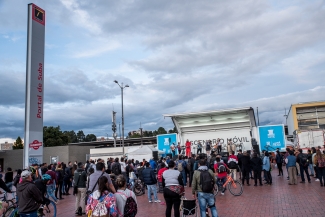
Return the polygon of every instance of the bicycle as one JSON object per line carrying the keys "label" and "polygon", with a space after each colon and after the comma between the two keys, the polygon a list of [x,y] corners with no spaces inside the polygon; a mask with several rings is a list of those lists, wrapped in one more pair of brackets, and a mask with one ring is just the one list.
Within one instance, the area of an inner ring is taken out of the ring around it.
{"label": "bicycle", "polygon": [[132,184],[130,183],[127,184],[127,188],[135,193],[136,196],[140,196],[140,195],[144,194],[143,189],[142,191],[143,188],[141,180],[137,179],[135,180],[134,181],[134,186],[132,190]]}
{"label": "bicycle", "polygon": [[[56,217],[57,210],[56,205],[54,201],[50,200],[50,203],[47,205],[43,205],[41,204],[37,212],[37,216],[40,217]],[[11,211],[10,215],[6,215],[9,217],[19,217],[19,208],[17,205],[16,208],[12,211]]]}
{"label": "bicycle", "polygon": [[[0,198],[1,201],[8,203],[8,207],[9,207],[15,204],[15,200],[16,200],[14,196],[12,199],[8,199],[7,196],[7,192],[4,192],[4,195],[1,197]],[[15,191],[12,191],[12,193],[15,193]],[[0,193],[1,195],[1,191]]]}
{"label": "bicycle", "polygon": [[[233,175],[227,174],[226,181],[222,186],[220,182],[218,183],[216,183],[214,189],[214,195],[215,197],[218,193],[220,189],[221,192],[224,188],[227,189],[228,188],[231,194],[235,196],[240,196],[243,192],[243,188],[242,184],[238,181],[233,179],[232,176]],[[227,185],[227,188],[226,187]]]}

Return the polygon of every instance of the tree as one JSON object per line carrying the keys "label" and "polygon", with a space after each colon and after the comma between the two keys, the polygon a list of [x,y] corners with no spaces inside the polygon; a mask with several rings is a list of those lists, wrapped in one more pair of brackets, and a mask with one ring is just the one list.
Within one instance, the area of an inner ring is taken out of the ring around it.
{"label": "tree", "polygon": [[87,142],[96,141],[97,139],[97,137],[93,134],[87,134],[86,138],[85,136],[85,141]]}
{"label": "tree", "polygon": [[77,136],[78,142],[84,142],[85,140],[85,136],[82,130],[80,130],[79,132],[78,130]]}
{"label": "tree", "polygon": [[168,133],[178,133],[177,129],[176,128],[175,126],[174,128],[169,130]]}
{"label": "tree", "polygon": [[23,149],[24,147],[24,145],[22,141],[20,136],[18,136],[13,146],[14,151],[16,149]]}
{"label": "tree", "polygon": [[68,137],[68,143],[78,143],[78,139],[76,133],[72,130],[70,131],[64,131],[63,134]]}
{"label": "tree", "polygon": [[44,126],[43,129],[43,138],[44,146],[47,147],[59,146],[66,145],[70,142],[69,132],[65,131],[63,134],[60,128],[60,126],[55,127],[51,126],[50,127]]}
{"label": "tree", "polygon": [[157,135],[162,134],[167,134],[167,132],[163,127],[159,127],[157,131]]}

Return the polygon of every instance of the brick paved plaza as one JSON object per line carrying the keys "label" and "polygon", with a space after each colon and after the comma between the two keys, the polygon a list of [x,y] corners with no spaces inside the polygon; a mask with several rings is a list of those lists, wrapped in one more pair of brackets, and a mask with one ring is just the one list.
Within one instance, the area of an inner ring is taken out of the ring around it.
{"label": "brick paved plaza", "polygon": [[[317,216],[321,217],[325,216],[324,206],[325,208],[325,187],[320,187],[320,182],[315,182],[315,178],[312,178],[312,183],[307,183],[289,186],[287,181],[286,176],[282,177],[277,176],[277,171],[276,169],[272,171],[273,182],[272,186],[260,186],[254,187],[251,179],[250,186],[244,186],[244,191],[242,195],[238,197],[233,196],[226,190],[224,197],[219,193],[216,198],[216,204],[219,216],[223,217],[254,216],[261,216],[265,217],[272,216],[299,216],[303,217],[312,216]],[[147,195],[137,196],[139,207],[138,217],[161,217],[165,216],[165,205],[154,203],[149,203],[147,199]],[[74,210],[75,196],[69,195],[62,200],[58,206],[58,216],[63,217],[74,216]],[[192,197],[190,188],[186,186],[186,197]],[[160,192],[157,197],[162,201],[164,200],[163,196]]]}

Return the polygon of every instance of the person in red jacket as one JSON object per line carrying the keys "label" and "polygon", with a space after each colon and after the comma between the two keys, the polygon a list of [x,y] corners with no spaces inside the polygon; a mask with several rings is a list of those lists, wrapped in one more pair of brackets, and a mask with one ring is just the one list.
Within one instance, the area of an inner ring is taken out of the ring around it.
{"label": "person in red jacket", "polygon": [[186,152],[186,156],[189,157],[191,156],[191,143],[187,138],[186,144],[185,142]]}
{"label": "person in red jacket", "polygon": [[161,163],[161,167],[160,170],[159,170],[157,175],[158,181],[162,183],[162,175],[164,171],[168,170],[168,167],[167,169],[165,163]]}

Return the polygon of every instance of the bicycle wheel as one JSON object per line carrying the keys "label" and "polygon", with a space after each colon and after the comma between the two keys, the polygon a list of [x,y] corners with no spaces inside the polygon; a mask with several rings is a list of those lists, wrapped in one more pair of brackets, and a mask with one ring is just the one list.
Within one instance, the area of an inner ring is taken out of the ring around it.
{"label": "bicycle wheel", "polygon": [[7,209],[5,213],[4,212],[2,216],[5,217],[10,217],[12,213],[13,213],[16,208],[16,206],[15,205],[9,206]]}
{"label": "bicycle wheel", "polygon": [[[19,216],[18,207],[14,208],[14,210],[8,215],[11,217],[18,217]],[[7,212],[6,211],[6,213],[7,213]]]}
{"label": "bicycle wheel", "polygon": [[43,208],[43,212],[46,217],[56,217],[56,213],[57,209],[56,208],[56,204],[52,201],[49,202],[51,203]]}
{"label": "bicycle wheel", "polygon": [[214,186],[214,196],[217,196],[219,189],[218,185],[216,183]]}
{"label": "bicycle wheel", "polygon": [[142,195],[143,194],[141,182],[139,183],[140,182],[135,182],[134,191],[135,195],[138,196]]}
{"label": "bicycle wheel", "polygon": [[233,182],[229,182],[228,184],[228,188],[231,194],[235,196],[239,196],[243,193],[243,189],[242,185],[239,181],[235,180]]}

